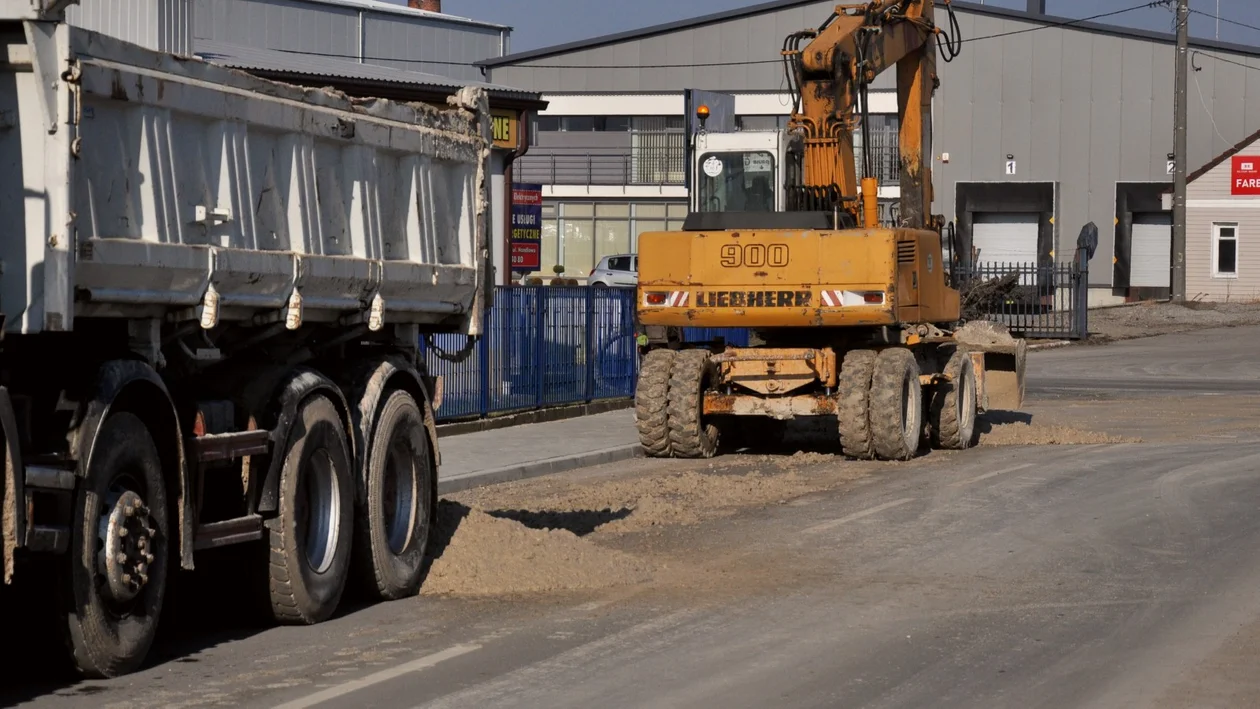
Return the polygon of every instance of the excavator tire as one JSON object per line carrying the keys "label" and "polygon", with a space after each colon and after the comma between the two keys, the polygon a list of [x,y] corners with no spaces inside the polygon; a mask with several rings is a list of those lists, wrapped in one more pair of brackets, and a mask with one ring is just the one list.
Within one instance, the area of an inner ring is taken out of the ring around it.
{"label": "excavator tire", "polygon": [[922,435],[923,423],[923,392],[919,381],[920,369],[913,353],[907,348],[893,347],[881,351],[876,358],[872,380],[870,402],[870,422],[875,451],[884,460],[909,460],[917,454]]}
{"label": "excavator tire", "polygon": [[846,456],[861,460],[871,460],[875,455],[870,419],[870,405],[871,385],[877,354],[874,350],[852,350],[845,354],[839,376],[837,410],[839,434],[842,451]]}
{"label": "excavator tire", "polygon": [[931,443],[934,448],[950,450],[963,450],[975,446],[977,435],[976,419],[977,413],[976,380],[971,357],[964,349],[957,348],[947,362],[943,372],[950,380],[937,385],[932,393],[930,414]]}
{"label": "excavator tire", "polygon": [[668,419],[673,456],[680,458],[712,458],[717,452],[720,437],[718,427],[702,420],[702,395],[711,371],[710,354],[707,350],[695,349],[679,351],[675,357],[669,387],[669,408]]}
{"label": "excavator tire", "polygon": [[667,458],[671,456],[670,431],[668,421],[668,409],[669,405],[668,390],[676,352],[665,348],[649,351],[642,361],[635,396],[635,416],[640,442],[647,456],[655,458]]}

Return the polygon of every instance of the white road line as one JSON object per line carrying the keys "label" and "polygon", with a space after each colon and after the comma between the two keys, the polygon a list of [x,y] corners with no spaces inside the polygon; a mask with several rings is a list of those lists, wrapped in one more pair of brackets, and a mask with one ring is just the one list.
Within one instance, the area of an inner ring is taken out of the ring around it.
{"label": "white road line", "polygon": [[829,530],[847,523],[854,521],[912,502],[915,498],[902,498],[840,518],[819,524],[802,530],[805,535]]}
{"label": "white road line", "polygon": [[446,660],[452,659],[481,649],[481,645],[472,644],[468,645],[459,645],[368,676],[363,678],[339,685],[278,706],[274,709],[304,709],[405,675],[432,667]]}
{"label": "white road line", "polygon": [[951,486],[961,486],[978,482],[1001,475],[1033,467],[1036,463],[1027,463],[1008,468],[1002,469],[952,483]]}

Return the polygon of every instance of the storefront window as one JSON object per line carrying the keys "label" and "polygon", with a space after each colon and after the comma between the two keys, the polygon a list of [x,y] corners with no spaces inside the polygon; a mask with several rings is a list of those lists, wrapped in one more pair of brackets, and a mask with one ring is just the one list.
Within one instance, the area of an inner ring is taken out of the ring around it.
{"label": "storefront window", "polygon": [[594,259],[596,263],[605,256],[629,253],[631,248],[630,231],[630,204],[601,204],[596,206],[596,220],[595,227],[596,239]]}

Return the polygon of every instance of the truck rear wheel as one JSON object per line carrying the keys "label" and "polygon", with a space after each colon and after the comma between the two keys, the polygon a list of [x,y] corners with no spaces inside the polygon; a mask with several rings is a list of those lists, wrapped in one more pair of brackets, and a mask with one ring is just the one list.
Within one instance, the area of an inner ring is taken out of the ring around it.
{"label": "truck rear wheel", "polygon": [[355,554],[364,562],[363,574],[365,582],[379,599],[392,600],[415,595],[419,589],[425,552],[433,517],[431,490],[435,484],[435,474],[422,412],[414,399],[407,391],[397,390],[390,394],[381,410],[366,458],[366,501],[358,516],[358,547]]}
{"label": "truck rear wheel", "polygon": [[718,427],[711,422],[704,421],[702,396],[712,376],[712,366],[708,350],[694,349],[679,351],[675,357],[668,391],[669,405],[668,419],[672,451],[676,458],[711,458],[716,454],[720,437]]}
{"label": "truck rear wheel", "polygon": [[648,457],[669,458],[672,452],[668,419],[669,400],[668,391],[676,352],[668,349],[656,349],[647,353],[642,362],[635,395],[635,416],[640,442]]}
{"label": "truck rear wheel", "polygon": [[267,522],[269,541],[269,583],[272,614],[277,621],[295,624],[312,624],[324,621],[337,609],[346,583],[352,539],[353,505],[351,466],[346,434],[335,405],[325,396],[316,394],[303,403],[297,412],[285,450],[279,486],[279,516]]}
{"label": "truck rear wheel", "polygon": [[842,451],[846,456],[861,460],[874,459],[875,453],[870,420],[870,394],[877,353],[872,350],[854,350],[846,353],[839,373],[837,411],[839,434]]}
{"label": "truck rear wheel", "polygon": [[870,408],[870,420],[875,452],[882,458],[888,460],[909,460],[917,454],[923,431],[922,405],[923,401],[922,387],[919,381],[920,369],[912,352],[907,348],[895,347],[880,351],[876,359],[871,387]]}
{"label": "truck rear wheel", "polygon": [[67,579],[61,586],[66,593],[66,625],[68,641],[76,667],[85,675],[97,678],[117,677],[137,670],[144,660],[156,634],[164,600],[170,539],[167,501],[161,461],[156,444],[142,419],[126,411],[107,416],[95,438],[86,477],[76,496]]}
{"label": "truck rear wheel", "polygon": [[943,373],[950,379],[937,385],[932,393],[931,410],[931,442],[934,447],[951,450],[964,450],[976,444],[977,389],[974,368],[969,354],[959,348],[950,356]]}

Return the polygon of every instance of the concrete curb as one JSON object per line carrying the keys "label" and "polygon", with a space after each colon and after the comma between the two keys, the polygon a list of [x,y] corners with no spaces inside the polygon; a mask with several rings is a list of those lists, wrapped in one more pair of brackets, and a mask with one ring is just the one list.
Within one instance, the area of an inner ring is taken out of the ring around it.
{"label": "concrete curb", "polygon": [[441,423],[436,426],[439,438],[539,423],[544,423],[565,420],[632,408],[634,404],[633,398],[602,400],[587,404],[553,407],[479,419]]}
{"label": "concrete curb", "polygon": [[539,477],[582,468],[633,459],[643,455],[642,447],[638,443],[628,445],[535,461],[494,469],[470,472],[453,478],[439,479],[438,490],[440,495],[448,494],[474,488]]}
{"label": "concrete curb", "polygon": [[1028,345],[1028,351],[1033,351],[1055,349],[1068,346],[1072,344],[1071,341],[1063,340],[1057,341]]}

